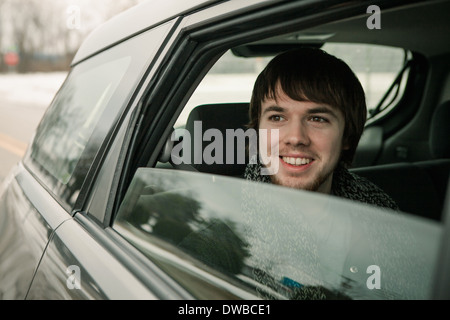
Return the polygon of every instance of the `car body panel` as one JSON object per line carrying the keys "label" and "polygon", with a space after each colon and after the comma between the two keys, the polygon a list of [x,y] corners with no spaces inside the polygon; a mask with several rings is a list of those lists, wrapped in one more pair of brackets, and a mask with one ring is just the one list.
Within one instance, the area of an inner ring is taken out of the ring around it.
{"label": "car body panel", "polygon": [[40,186],[31,174],[20,165],[16,172],[17,178],[10,181],[0,199],[1,208],[0,225],[2,239],[0,249],[0,296],[4,299],[24,299],[37,267],[53,231],[64,221],[70,218],[69,214]]}
{"label": "car body panel", "polygon": [[69,220],[61,225],[56,231],[48,245],[26,299],[50,299],[54,300],[67,299],[155,299],[154,295],[138,281],[134,275],[124,268],[116,258],[96,241],[74,220]]}

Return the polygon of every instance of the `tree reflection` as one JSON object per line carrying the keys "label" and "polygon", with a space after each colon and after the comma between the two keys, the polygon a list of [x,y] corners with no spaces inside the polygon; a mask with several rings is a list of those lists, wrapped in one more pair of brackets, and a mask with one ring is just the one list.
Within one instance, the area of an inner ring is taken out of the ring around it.
{"label": "tree reflection", "polygon": [[73,98],[75,90],[71,87],[66,85],[64,90],[59,93],[46,113],[45,120],[40,123],[37,129],[36,136],[31,147],[31,156],[54,176],[60,180],[64,180],[65,174],[72,160],[68,151],[71,145],[66,132],[73,132],[71,129],[71,122],[75,122],[75,126],[79,124],[76,122],[77,116],[77,110],[73,108],[74,103]]}
{"label": "tree reflection", "polygon": [[151,185],[138,178],[134,179],[132,187],[129,191],[117,217],[118,221],[125,221],[136,228],[166,241],[176,246],[195,258],[219,271],[234,274],[240,273],[245,264],[244,259],[249,256],[248,245],[238,234],[235,222],[216,218],[208,218],[204,213],[203,207],[195,192],[187,188],[170,191],[175,185],[180,186],[180,182],[171,181],[171,175],[160,177],[155,175]]}
{"label": "tree reflection", "polygon": [[193,231],[191,225],[194,222],[198,222],[201,205],[198,201],[191,197],[176,193],[164,192],[153,195],[147,195],[141,196],[136,205],[136,213],[131,216],[132,220],[135,225],[143,226],[154,234],[174,244],[176,244]]}
{"label": "tree reflection", "polygon": [[[207,176],[194,176],[186,175],[182,180],[176,171],[138,169],[123,201],[115,223],[123,226],[146,241],[182,258],[210,273],[257,294],[259,298],[272,299],[315,300],[328,299],[337,300],[350,298],[342,287],[323,285],[312,285],[304,265],[296,260],[291,262],[280,253],[286,244],[284,240],[290,238],[285,234],[279,239],[273,237],[267,242],[268,231],[265,227],[270,223],[279,227],[274,221],[261,221],[261,228],[254,229],[257,221],[231,213],[231,207],[226,209],[216,201],[213,206],[205,196],[205,190],[197,187],[199,181],[210,188]],[[150,248],[143,251],[150,259],[154,259],[167,272],[176,278],[183,274],[184,266],[176,263],[177,269],[171,264],[169,268],[165,268],[166,263]],[[270,260],[267,256],[275,247],[277,251]],[[261,238],[255,236],[255,230],[262,230]],[[255,207],[257,210],[255,218],[261,218],[259,207]],[[272,262],[279,268],[274,270],[267,262]],[[283,216],[277,215],[274,219],[283,220]],[[282,232],[287,233],[292,229],[284,228]],[[298,231],[298,225],[295,224],[293,232]],[[297,251],[289,251],[288,254],[297,254]],[[311,258],[302,256],[303,260]],[[246,227],[249,222],[252,228]],[[277,261],[275,257],[282,257]]]}
{"label": "tree reflection", "polygon": [[291,300],[350,300],[351,298],[340,291],[336,290],[331,290],[325,287],[321,286],[302,286],[304,287],[294,289],[290,297]]}
{"label": "tree reflection", "polygon": [[245,265],[244,261],[249,255],[247,243],[237,236],[234,223],[230,221],[223,221],[219,219],[211,219],[210,224],[201,230],[192,233],[182,241],[179,245],[184,248],[197,258],[220,271],[235,274],[239,274]]}

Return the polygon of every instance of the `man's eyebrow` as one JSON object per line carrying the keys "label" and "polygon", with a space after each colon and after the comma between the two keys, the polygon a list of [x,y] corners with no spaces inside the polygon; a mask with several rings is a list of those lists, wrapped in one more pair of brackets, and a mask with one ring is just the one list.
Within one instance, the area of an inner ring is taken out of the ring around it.
{"label": "man's eyebrow", "polygon": [[[338,115],[337,114],[334,110],[329,107],[325,106],[317,106],[307,110],[307,114],[313,115],[316,114],[326,114],[330,115],[335,118],[338,119]],[[272,105],[262,110],[262,115],[263,115],[270,112],[274,112],[281,113],[286,112],[286,109],[277,105]]]}
{"label": "man's eyebrow", "polygon": [[264,109],[262,113],[263,114],[270,112],[281,112],[279,113],[285,112],[285,108],[279,107],[281,106],[273,105],[271,106],[270,106]]}
{"label": "man's eyebrow", "polygon": [[337,113],[336,115],[335,111],[328,107],[323,106],[319,106],[317,107],[313,107],[315,108],[308,109],[307,113],[310,114],[328,114],[336,118],[338,118]]}

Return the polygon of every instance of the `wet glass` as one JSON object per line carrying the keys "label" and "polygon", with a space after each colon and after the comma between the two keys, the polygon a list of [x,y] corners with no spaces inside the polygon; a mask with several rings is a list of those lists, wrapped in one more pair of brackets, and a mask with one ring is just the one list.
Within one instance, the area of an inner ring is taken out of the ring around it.
{"label": "wet glass", "polygon": [[113,228],[197,298],[204,299],[262,298],[268,299],[429,299],[441,231],[440,225],[432,221],[331,196],[238,179],[199,173],[148,168],[139,168],[119,211]]}

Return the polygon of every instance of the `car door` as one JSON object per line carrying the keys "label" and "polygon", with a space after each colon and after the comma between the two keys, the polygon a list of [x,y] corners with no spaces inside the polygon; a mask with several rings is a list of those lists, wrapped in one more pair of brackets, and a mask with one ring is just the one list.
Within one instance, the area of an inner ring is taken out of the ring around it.
{"label": "car door", "polygon": [[[5,187],[0,200],[0,246],[0,299],[12,300],[25,298],[27,292],[40,259],[53,230],[65,220],[70,219],[70,215],[61,207],[23,167],[17,167],[14,172],[15,178],[11,175],[5,182]],[[37,208],[45,210],[46,214],[41,215]]]}
{"label": "car door", "polygon": [[[107,247],[102,247],[96,240],[101,234],[92,235],[79,223],[72,218],[78,199],[85,194],[81,191],[93,180],[98,166],[109,143],[117,133],[114,129],[127,120],[122,116],[135,100],[143,75],[151,71],[166,39],[170,35],[176,20],[171,20],[137,35],[76,64],[50,106],[38,128],[32,144],[24,160],[24,166],[16,178],[17,193],[24,192],[23,197],[29,199],[29,207],[33,214],[28,214],[40,222],[40,245],[38,250],[34,248],[36,235],[29,235],[29,241],[20,241],[33,254],[34,263],[29,265],[28,277],[23,279],[23,291],[11,298],[23,298],[32,299],[51,299],[120,298],[134,295],[123,289],[132,285],[134,294],[147,298],[153,298],[152,294],[143,289],[133,275],[125,270],[110,254]],[[7,194],[7,202],[24,203],[22,199],[12,200]],[[112,278],[119,278],[123,283],[111,283]],[[16,208],[9,208],[10,216],[15,214]],[[9,273],[2,268],[3,275],[7,277]],[[24,228],[17,222],[17,229]],[[13,259],[15,264],[21,260]],[[82,287],[78,285],[81,277]]]}

